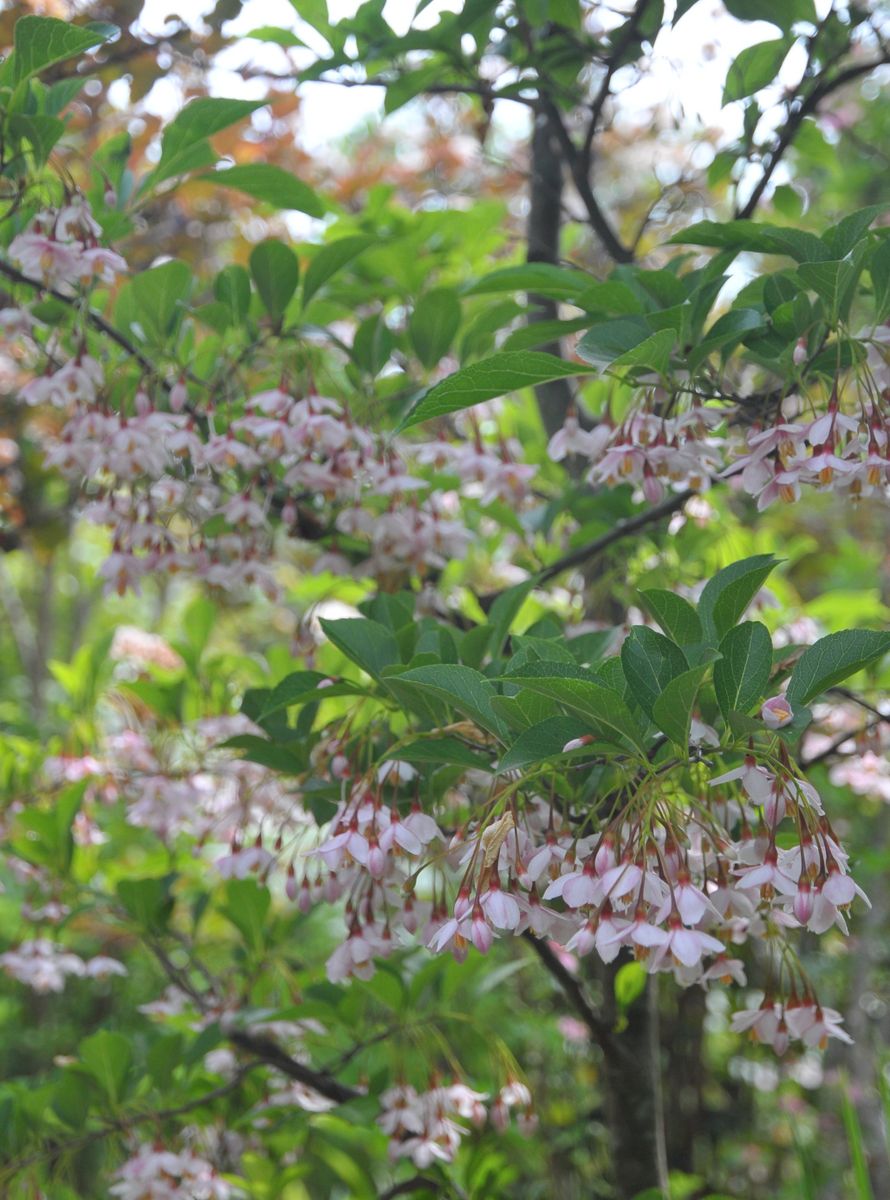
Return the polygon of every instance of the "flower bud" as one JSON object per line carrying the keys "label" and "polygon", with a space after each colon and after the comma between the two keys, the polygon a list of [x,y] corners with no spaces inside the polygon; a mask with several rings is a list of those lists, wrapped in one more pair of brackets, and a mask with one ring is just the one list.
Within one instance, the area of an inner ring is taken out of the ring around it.
{"label": "flower bud", "polygon": [[790,704],[785,696],[778,695],[765,701],[761,709],[761,717],[768,729],[778,729],[786,726],[793,721],[793,712]]}

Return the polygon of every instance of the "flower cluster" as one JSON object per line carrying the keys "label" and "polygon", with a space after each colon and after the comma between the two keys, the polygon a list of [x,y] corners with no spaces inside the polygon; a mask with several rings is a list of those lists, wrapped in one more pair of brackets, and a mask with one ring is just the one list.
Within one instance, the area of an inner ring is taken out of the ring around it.
{"label": "flower cluster", "polygon": [[119,254],[98,244],[103,231],[91,214],[88,203],[82,196],[76,195],[62,208],[45,210],[36,215],[25,230],[14,237],[8,248],[9,256],[25,275],[50,287],[67,292],[80,287],[88,288],[98,282],[109,284],[127,270],[127,264]]}
{"label": "flower cluster", "polygon": [[757,499],[757,508],[763,510],[777,500],[792,502],[800,498],[802,488],[837,489],[854,501],[868,495],[887,496],[890,480],[890,444],[886,415],[876,402],[853,414],[842,411],[835,392],[826,411],[811,421],[787,420],[780,414],[775,423],[765,428],[751,426],[746,435],[746,453],[731,465],[725,473],[739,478],[742,489]]}
{"label": "flower cluster", "polygon": [[160,1144],[143,1143],[117,1172],[109,1193],[121,1200],[229,1200],[235,1193],[230,1185],[220,1178],[213,1166],[190,1149],[173,1151]]}
{"label": "flower cluster", "polygon": [[380,1099],[382,1110],[377,1123],[389,1137],[389,1152],[393,1159],[409,1157],[419,1169],[426,1169],[436,1161],[452,1163],[468,1126],[481,1127],[489,1117],[494,1127],[501,1131],[507,1127],[510,1109],[519,1110],[521,1125],[527,1132],[534,1128],[535,1120],[530,1091],[524,1083],[511,1078],[499,1091],[489,1110],[485,1106],[490,1097],[458,1082],[448,1085],[434,1084],[426,1091],[418,1093],[412,1085],[401,1083],[383,1093]]}
{"label": "flower cluster", "polygon": [[616,426],[607,415],[590,431],[582,429],[576,413],[570,412],[563,427],[549,440],[548,453],[552,461],[561,461],[574,454],[591,462],[586,478],[592,485],[612,487],[630,483],[650,504],[658,503],[668,491],[704,491],[722,466],[724,440],[712,432],[727,421],[726,408],[695,405],[676,415],[660,415],[656,408],[665,408],[666,396],[656,393],[645,406],[636,408]]}
{"label": "flower cluster", "polygon": [[[46,464],[62,473],[87,496],[86,516],[109,531],[112,550],[101,571],[110,591],[135,590],[148,575],[182,573],[227,591],[254,585],[273,598],[278,587],[267,564],[276,530],[321,546],[314,568],[369,575],[376,578],[427,574],[464,555],[472,537],[459,512],[462,499],[486,506],[496,501],[522,507],[536,468],[519,461],[520,446],[503,440],[485,444],[476,427],[472,441],[415,443],[382,439],[354,421],[346,404],[308,389],[300,393],[283,378],[259,391],[239,393],[193,378],[134,377],[132,401],[110,403],[111,386],[101,362],[88,352],[84,336],[76,353],[65,361],[57,333],[52,333],[42,369],[19,389],[23,404],[59,408],[65,420],[57,434],[41,427]],[[41,212],[13,242],[9,253],[29,277],[57,288],[112,282],[124,261],[95,243],[101,231],[80,197],[62,210]],[[4,327],[34,340],[42,354],[37,318],[28,312],[28,320]]]}
{"label": "flower cluster", "polygon": [[[835,928],[846,934],[846,914],[857,896],[866,899],[848,871],[848,857],[830,824],[816,789],[796,771],[780,741],[767,758],[752,749],[739,765],[714,777],[700,796],[666,800],[656,785],[640,788],[598,831],[578,834],[578,816],[536,797],[497,805],[483,821],[469,821],[446,838],[432,817],[415,806],[407,814],[383,803],[379,787],[362,778],[353,784],[325,840],[311,854],[324,861],[326,871],[313,877],[307,872],[299,886],[291,872],[288,891],[307,910],[314,901],[346,897],[346,937],[328,962],[329,979],[370,978],[375,960],[417,936],[432,950],[464,958],[471,946],[486,954],[495,938],[529,932],[579,957],[594,952],[607,963],[627,949],[652,972],[669,972],[681,986],[745,979],[743,964],[729,949],[753,938],[765,940],[783,960],[780,975],[793,982],[795,967],[782,935],[797,927],[819,934]],[[784,699],[776,696],[764,705],[764,726],[775,729],[786,721]],[[446,908],[444,893],[457,876],[457,898]],[[337,769],[348,777],[351,765],[342,757]],[[713,732],[702,726],[702,739],[714,745]],[[583,751],[585,738],[566,749]]]}
{"label": "flower cluster", "polygon": [[49,939],[39,938],[25,941],[15,948],[0,955],[0,964],[8,975],[41,994],[63,992],[68,977],[72,976],[99,979],[127,975],[127,970],[123,963],[108,956],[100,955],[87,960]]}

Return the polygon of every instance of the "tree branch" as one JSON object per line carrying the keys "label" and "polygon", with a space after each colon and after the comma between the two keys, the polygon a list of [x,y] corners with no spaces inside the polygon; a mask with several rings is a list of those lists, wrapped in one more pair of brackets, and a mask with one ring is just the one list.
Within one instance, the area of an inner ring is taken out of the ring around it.
{"label": "tree branch", "polygon": [[530,944],[544,967],[556,981],[578,1015],[590,1032],[594,1040],[602,1049],[604,1054],[619,1058],[624,1057],[627,1053],[625,1048],[615,1036],[610,1026],[595,1013],[579,981],[571,974],[546,941],[537,937],[527,929],[521,936]]}
{"label": "tree branch", "polygon": [[546,583],[566,570],[587,562],[597,556],[614,543],[648,526],[656,523],[680,509],[696,492],[688,489],[668,497],[658,504],[631,517],[618,521],[609,532],[584,546],[570,552],[543,569],[538,576],[538,583]]}
{"label": "tree branch", "polygon": [[308,1067],[292,1058],[274,1040],[240,1031],[227,1032],[228,1040],[240,1049],[253,1055],[268,1065],[273,1067],[290,1078],[309,1087],[338,1104],[360,1098],[365,1095],[364,1091],[342,1083],[326,1073]]}
{"label": "tree branch", "polygon": [[810,91],[790,113],[773,147],[768,153],[768,160],[756,185],[742,208],[736,210],[736,219],[748,219],[753,215],[775,170],[793,141],[804,120],[815,112],[822,101],[841,87],[890,62],[890,51],[886,51],[877,59],[853,65],[840,72],[832,80],[824,80]]}
{"label": "tree branch", "polygon": [[832,757],[846,742],[853,741],[862,736],[873,731],[889,719],[885,716],[881,715],[879,719],[870,722],[858,729],[840,734],[824,749],[805,760],[801,760],[800,766],[805,770]]}
{"label": "tree branch", "polygon": [[[87,322],[106,336],[137,361],[144,370],[153,375],[157,374],[157,369],[154,363],[143,354],[134,343],[106,320],[101,314],[90,308],[85,308]],[[72,308],[79,308],[78,297],[66,294],[24,274],[10,264],[0,259],[0,274],[17,283],[28,286],[48,295]]]}
{"label": "tree branch", "polygon": [[639,22],[649,5],[650,0],[638,0],[633,12],[622,28],[621,35],[615,44],[606,64],[606,72],[596,95],[590,105],[591,113],[580,157],[586,174],[590,169],[592,145],[603,109],[610,94],[610,87],[613,76],[621,64],[621,60],[636,32]]}
{"label": "tree branch", "polygon": [[566,162],[570,169],[573,181],[586,211],[590,225],[613,260],[620,263],[633,262],[633,253],[619,239],[602,210],[592,190],[588,173],[588,166],[569,134],[558,108],[546,94],[542,93],[540,102],[550,121],[563,150]]}

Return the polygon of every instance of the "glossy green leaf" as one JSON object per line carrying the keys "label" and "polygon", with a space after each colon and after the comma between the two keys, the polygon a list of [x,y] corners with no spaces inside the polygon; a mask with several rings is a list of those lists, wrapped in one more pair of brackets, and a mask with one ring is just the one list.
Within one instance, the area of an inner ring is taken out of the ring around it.
{"label": "glossy green leaf", "polygon": [[429,369],[437,365],[449,350],[460,325],[461,310],[456,291],[451,288],[435,288],[420,297],[408,321],[408,335],[415,353],[422,364]]}
{"label": "glossy green leaf", "polygon": [[685,749],[689,744],[691,721],[699,688],[709,668],[709,664],[703,664],[683,672],[668,681],[654,703],[652,709],[652,718],[656,725],[675,743]]}
{"label": "glossy green leaf", "polygon": [[15,22],[14,33],[14,80],[19,82],[58,62],[78,56],[108,40],[112,35],[108,26],[93,28],[75,25],[70,22],[47,16],[24,15]]}
{"label": "glossy green leaf", "polygon": [[204,179],[222,187],[233,188],[281,210],[296,210],[318,218],[324,216],[325,206],[313,189],[286,170],[271,163],[251,163],[236,165],[204,175]]}
{"label": "glossy green leaf", "polygon": [[591,368],[582,364],[568,362],[554,355],[533,351],[506,351],[465,367],[449,376],[425,393],[409,411],[399,425],[399,431],[427,420],[465,409],[482,402],[520,389],[553,380],[591,373]]}
{"label": "glossy green leaf", "polygon": [[828,689],[839,684],[852,675],[882,658],[890,649],[890,633],[864,630],[846,630],[827,635],[806,649],[792,672],[787,691],[788,698],[796,705],[805,705]]}
{"label": "glossy green leaf", "polygon": [[794,40],[790,35],[781,38],[762,42],[741,50],[730,64],[723,91],[722,102],[724,106],[734,101],[745,98],[771,83],[775,78]]}
{"label": "glossy green leaf", "polygon": [[484,729],[500,737],[504,731],[502,722],[492,707],[492,697],[497,694],[491,681],[473,668],[457,664],[442,664],[418,667],[395,675],[387,675],[384,681],[387,688],[397,695],[404,695],[406,690],[423,693],[446,704]]}
{"label": "glossy green leaf", "polygon": [[376,621],[366,618],[345,618],[341,619],[323,619],[320,623],[325,635],[337,648],[371,677],[379,678],[384,667],[398,663],[400,659],[398,643],[392,630]]}
{"label": "glossy green leaf", "polygon": [[730,629],[719,645],[721,657],[714,665],[714,688],[719,706],[725,719],[733,712],[747,713],[756,702],[763,697],[772,670],[772,642],[768,629],[762,623],[748,621]]}
{"label": "glossy green leaf", "polygon": [[649,589],[639,592],[644,605],[661,627],[665,634],[680,646],[697,644],[703,640],[703,632],[701,622],[695,609],[689,601],[676,593],[665,589]]}
{"label": "glossy green leaf", "polygon": [[699,601],[698,610],[706,636],[711,644],[716,646],[726,634],[739,620],[779,560],[768,554],[753,556],[729,565],[721,570],[705,585]]}
{"label": "glossy green leaf", "polygon": [[250,257],[250,271],[267,312],[276,319],[281,318],[296,290],[299,279],[299,264],[296,254],[280,240],[270,238],[259,243],[252,251]]}
{"label": "glossy green leaf", "polygon": [[536,674],[531,666],[524,669],[522,674],[505,677],[505,682],[515,683],[523,688],[555,700],[566,708],[591,722],[592,731],[604,740],[622,744],[626,741],[637,749],[642,749],[641,732],[629,709],[619,694],[594,678],[575,678],[563,675],[556,670],[564,664],[543,663],[537,665],[544,671],[550,669],[548,674]]}
{"label": "glossy green leaf", "polygon": [[680,647],[663,635],[645,626],[634,626],[621,647],[621,663],[630,693],[646,714],[652,716],[655,703],[671,680],[687,671],[688,663]]}
{"label": "glossy green leaf", "polygon": [[559,715],[551,717],[523,731],[502,757],[497,768],[501,772],[513,769],[531,766],[563,753],[567,742],[591,732],[590,724],[580,718]]}
{"label": "glossy green leaf", "polygon": [[329,279],[368,248],[376,243],[376,239],[368,236],[352,236],[339,239],[319,248],[313,256],[305,272],[302,293],[303,307],[307,306],[314,295]]}

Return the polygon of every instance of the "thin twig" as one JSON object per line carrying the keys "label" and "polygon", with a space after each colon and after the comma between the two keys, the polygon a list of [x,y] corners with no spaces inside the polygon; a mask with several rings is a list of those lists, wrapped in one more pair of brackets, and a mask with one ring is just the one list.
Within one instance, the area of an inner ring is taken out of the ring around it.
{"label": "thin twig", "polygon": [[42,1150],[10,1162],[3,1167],[3,1176],[11,1181],[17,1173],[48,1158],[52,1158],[84,1148],[115,1134],[126,1133],[129,1129],[148,1122],[160,1122],[184,1115],[206,1105],[211,1104],[237,1089],[246,1075],[261,1064],[257,1062],[242,1066],[233,1078],[209,1092],[176,1106],[158,1110],[148,1110],[123,1116],[104,1123],[101,1127],[73,1139],[59,1143],[51,1143]]}
{"label": "thin twig", "polygon": [[808,95],[802,98],[798,106],[791,111],[774,145],[768,152],[768,160],[758,181],[745,204],[735,215],[740,219],[748,219],[753,215],[777,167],[793,141],[804,120],[815,112],[822,101],[841,87],[890,62],[890,51],[882,54],[880,58],[866,62],[852,65],[831,79],[816,85]]}
{"label": "thin twig", "polygon": [[[106,336],[137,361],[144,370],[154,375],[157,371],[155,364],[140,351],[133,342],[113,326],[101,314],[88,307],[85,311],[87,322]],[[65,294],[39,280],[26,275],[0,258],[0,273],[16,283],[28,286],[48,295],[72,308],[80,308],[78,297]]]}
{"label": "thin twig", "polygon": [[854,731],[848,731],[837,736],[827,747],[800,763],[801,767],[805,770],[833,756],[846,742],[855,740],[873,731],[887,720],[886,716],[881,715],[880,719],[875,720]]}
{"label": "thin twig", "polygon": [[538,583],[545,583],[567,570],[590,561],[616,542],[650,525],[656,524],[664,518],[678,511],[696,493],[692,490],[685,490],[668,497],[656,505],[630,517],[617,521],[612,529],[597,539],[568,553],[543,569],[538,575]]}

